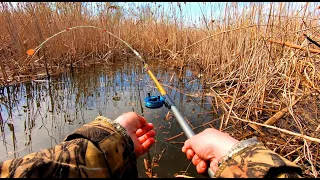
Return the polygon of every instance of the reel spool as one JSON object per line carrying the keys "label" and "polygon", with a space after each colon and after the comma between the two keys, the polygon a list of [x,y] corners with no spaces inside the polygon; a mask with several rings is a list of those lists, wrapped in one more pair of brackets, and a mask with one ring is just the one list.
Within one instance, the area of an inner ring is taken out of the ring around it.
{"label": "reel spool", "polygon": [[160,96],[150,96],[150,93],[148,93],[148,97],[145,98],[145,105],[148,109],[149,108],[153,109],[160,108],[163,106],[164,102],[164,97]]}

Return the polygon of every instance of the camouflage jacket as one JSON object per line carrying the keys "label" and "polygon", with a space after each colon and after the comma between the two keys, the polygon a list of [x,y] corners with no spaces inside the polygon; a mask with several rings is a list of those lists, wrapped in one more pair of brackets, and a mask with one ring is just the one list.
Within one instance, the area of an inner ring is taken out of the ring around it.
{"label": "camouflage jacket", "polygon": [[[92,122],[83,126],[67,136],[63,142],[49,149],[45,149],[25,156],[24,157],[6,161],[0,164],[0,178],[11,177],[39,177],[43,178],[78,177],[91,177],[132,178],[138,178],[135,153],[132,140],[126,133],[124,129],[111,123],[106,117],[99,116]],[[300,168],[293,163],[287,160],[260,144],[248,147],[235,154],[220,165],[214,177],[297,177],[301,172]]]}
{"label": "camouflage jacket", "polygon": [[0,178],[8,177],[57,178],[81,177],[82,178],[92,177],[103,178],[137,178],[138,176],[135,153],[132,140],[121,128],[117,128],[109,122],[107,118],[99,116],[92,122],[83,126],[67,136],[63,142],[49,149],[45,149],[25,156],[24,157],[6,161],[0,164],[1,169],[0,174]]}
{"label": "camouflage jacket", "polygon": [[291,178],[295,177],[296,178],[301,177],[302,171],[300,167],[265,147],[261,142],[258,142],[243,148],[237,152],[225,158],[223,162],[217,167],[219,167],[214,177],[233,178]]}

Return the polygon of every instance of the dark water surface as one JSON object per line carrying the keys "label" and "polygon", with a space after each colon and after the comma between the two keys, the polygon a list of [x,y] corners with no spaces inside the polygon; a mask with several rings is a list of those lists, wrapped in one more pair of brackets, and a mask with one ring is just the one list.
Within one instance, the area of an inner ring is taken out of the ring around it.
{"label": "dark water surface", "polygon": [[[181,174],[186,170],[188,175],[196,177],[204,177],[197,174],[195,168],[181,151],[182,144],[187,138],[183,135],[170,141],[165,140],[182,132],[182,130],[173,115],[168,121],[165,118],[169,110],[164,107],[157,109],[149,109],[144,106],[144,99],[149,92],[153,95],[160,95],[147,74],[143,70],[140,62],[120,62],[115,64],[98,64],[77,70],[73,73],[68,73],[52,78],[50,82],[45,80],[33,81],[5,88],[4,93],[0,95],[0,126],[1,130],[0,161],[20,157],[45,148],[49,148],[61,142],[68,133],[91,121],[100,114],[109,118],[114,119],[125,112],[134,111],[145,116],[147,120],[155,124],[156,142],[150,151],[151,157],[158,157],[163,151],[162,158],[158,161],[159,166],[152,169],[158,177],[173,177],[177,173]],[[201,94],[202,90],[199,78],[186,68],[184,72],[184,83],[179,83],[174,71],[157,64],[149,64],[151,69],[164,86],[170,96],[174,101],[184,117],[190,121],[194,128],[215,118],[210,112],[211,108],[210,99],[186,96],[185,93],[196,94]],[[146,177],[143,159],[147,159],[147,153],[138,159],[139,177]],[[196,134],[205,128],[202,127],[195,129]],[[213,125],[217,127],[218,120]],[[184,93],[180,93],[181,89]]]}

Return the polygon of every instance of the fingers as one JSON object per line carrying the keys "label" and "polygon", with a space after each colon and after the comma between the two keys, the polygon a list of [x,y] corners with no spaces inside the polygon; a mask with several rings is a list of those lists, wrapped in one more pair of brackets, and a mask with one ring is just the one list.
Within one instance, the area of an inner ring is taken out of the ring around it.
{"label": "fingers", "polygon": [[192,149],[187,149],[186,146],[183,146],[182,151],[187,154],[186,155],[188,159],[192,159],[192,162],[194,166],[195,164],[198,173],[201,174],[206,173],[208,167],[207,163],[203,160],[197,155],[196,155]]}
{"label": "fingers", "polygon": [[192,162],[195,166],[199,164],[202,159],[200,159],[198,155],[195,154],[192,159]]}
{"label": "fingers", "polygon": [[140,125],[139,123],[139,128],[140,128],[144,126],[148,123],[147,122],[145,118],[137,114],[139,118],[139,121]]}
{"label": "fingers", "polygon": [[192,149],[191,144],[191,140],[189,139],[187,140],[186,140],[183,147],[182,148],[182,152],[184,152],[184,154],[187,150],[188,149]]}
{"label": "fingers", "polygon": [[214,173],[218,170],[218,161],[215,157],[214,159],[212,159],[210,163],[210,167]]}
{"label": "fingers", "polygon": [[142,149],[143,153],[141,154],[143,154],[148,151],[155,142],[155,139],[154,138],[150,138],[148,139],[141,144]]}
{"label": "fingers", "polygon": [[140,144],[142,144],[147,140],[150,138],[153,138],[155,135],[156,134],[154,130],[150,130],[152,131],[149,131],[142,136],[138,137],[138,138],[140,142]]}
{"label": "fingers", "polygon": [[192,159],[192,162],[196,167],[198,173],[201,174],[205,173],[207,170],[208,166],[206,162],[200,158],[199,157],[198,155],[194,155]]}
{"label": "fingers", "polygon": [[182,152],[185,153],[186,153],[187,148],[184,146],[182,148]]}
{"label": "fingers", "polygon": [[203,174],[207,172],[208,165],[207,164],[205,161],[201,160],[196,166],[196,169],[199,174]]}
{"label": "fingers", "polygon": [[187,149],[186,154],[186,155],[189,160],[193,158],[195,154],[193,150],[191,149]]}
{"label": "fingers", "polygon": [[143,127],[138,129],[136,132],[136,136],[139,137],[143,136],[145,134],[149,131],[153,129],[154,127],[152,123],[149,123],[147,124]]}
{"label": "fingers", "polygon": [[189,139],[187,140],[186,140],[183,147],[182,148],[182,152],[184,152],[189,160],[193,158],[195,154],[196,153],[192,150],[191,145],[190,141],[191,142]]}
{"label": "fingers", "polygon": [[195,164],[197,171],[197,172],[201,174],[206,172],[208,167],[207,163],[203,160],[190,149],[189,148],[186,152],[188,159],[191,159],[192,157],[192,162],[194,166]]}

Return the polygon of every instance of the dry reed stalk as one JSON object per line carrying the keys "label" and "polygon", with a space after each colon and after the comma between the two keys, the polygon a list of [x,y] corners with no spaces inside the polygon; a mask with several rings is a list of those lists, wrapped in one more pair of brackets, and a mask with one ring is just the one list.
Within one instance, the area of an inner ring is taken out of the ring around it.
{"label": "dry reed stalk", "polygon": [[[271,125],[275,123],[280,119],[289,111],[289,107],[287,107],[280,110],[280,111],[275,114],[266,121],[263,123],[266,125]],[[291,107],[295,105],[297,103],[303,98],[305,97],[305,95],[300,97],[290,105]]]}
{"label": "dry reed stalk", "polygon": [[287,154],[283,156],[284,158],[290,155],[303,148],[303,146],[300,147],[296,149],[295,149]]}
{"label": "dry reed stalk", "polygon": [[8,78],[5,68],[4,63],[1,62],[0,64],[0,68],[2,72],[4,79],[5,82],[8,82]]}
{"label": "dry reed stalk", "polygon": [[178,175],[180,174],[174,176],[177,178],[195,178],[195,177],[184,175]]}
{"label": "dry reed stalk", "polygon": [[184,142],[183,142],[169,141],[171,142],[168,143],[173,144],[184,144]]}
{"label": "dry reed stalk", "polygon": [[[158,51],[163,51],[163,49],[167,49],[173,53],[175,53],[170,45],[165,45],[165,38],[169,39],[168,36],[175,37],[172,39],[168,40],[168,43],[174,44],[175,49],[180,49],[177,47],[181,47],[181,52],[186,52],[182,57],[187,56],[187,52],[184,49],[194,42],[201,38],[201,34],[194,30],[191,31],[187,30],[186,33],[178,33],[181,31],[177,30],[176,24],[164,24],[158,23],[155,25],[146,21],[145,22],[141,21],[139,22],[139,26],[132,26],[130,20],[124,20],[125,23],[123,25],[126,29],[130,29],[130,31],[124,31],[120,32],[126,37],[130,36],[133,37],[136,32],[141,32],[144,23],[150,25],[142,30],[147,33],[141,33],[146,36],[140,36],[140,39],[136,38],[132,39],[132,42],[142,43],[141,49],[144,51],[143,49],[155,51],[153,45],[153,44],[157,44]],[[75,24],[75,22],[80,20],[84,21],[88,21],[90,18],[90,14],[83,13],[84,17],[76,16],[74,15],[79,13],[79,8],[71,8],[71,4],[66,3],[64,4],[58,3],[59,5],[57,8],[61,10],[65,8],[70,8],[71,10],[70,14],[67,13],[65,17],[62,18],[57,15],[51,16],[55,18],[53,18],[50,23],[50,27],[52,24],[54,28],[50,28],[48,32],[51,32],[51,34],[55,31],[69,23],[70,24]],[[121,30],[121,28],[115,28],[111,26],[118,24],[117,23],[121,17],[106,17],[103,15],[98,18],[110,18],[109,21],[101,21],[100,25],[104,26],[109,25],[114,31]],[[90,40],[96,39],[90,36],[87,36],[75,42],[72,42],[72,49],[86,49],[78,46],[83,45]],[[230,40],[230,44],[235,43],[229,39],[233,38],[234,34],[238,34],[240,33],[232,33],[232,30],[226,30],[217,33],[222,33],[229,32],[230,36],[225,35],[224,37],[228,38],[226,42]],[[38,11],[35,12],[38,17],[46,17],[50,15],[50,11],[42,11]],[[228,13],[228,18],[226,18],[224,22],[228,22],[225,27],[226,29],[230,24],[229,20],[233,17]],[[114,41],[104,37],[100,39],[106,40],[110,45],[114,44]],[[90,47],[89,52],[100,51],[100,49],[96,47]],[[243,27],[241,23],[239,25],[241,30],[240,34],[246,34],[242,33],[247,27]],[[46,6],[48,5],[43,3],[40,7],[43,9],[50,10]],[[208,47],[211,43],[209,41],[208,46],[206,44],[204,49],[211,51]],[[96,45],[100,48],[101,41],[97,41]],[[228,8],[233,12],[235,7]],[[269,25],[269,18],[266,26],[268,29]],[[41,28],[45,29],[44,24],[41,24]],[[101,49],[107,49],[104,44]],[[56,48],[52,51],[60,52]],[[256,6],[260,6],[253,3],[253,7]],[[219,30],[214,28],[212,32]],[[74,35],[80,33],[76,33],[72,36],[74,40]],[[205,55],[211,53],[201,53]],[[69,18],[68,15],[70,15],[73,18]],[[212,41],[216,40],[210,37]],[[186,39],[188,39],[188,43],[186,43]],[[183,40],[180,44],[179,40]],[[151,43],[143,43],[146,41]],[[271,25],[276,26],[276,23]],[[48,20],[44,18],[43,21]],[[216,47],[212,45],[213,49]],[[48,53],[52,55],[51,51]],[[79,6],[79,3],[75,5]],[[254,21],[251,18],[250,21]],[[104,23],[106,22],[112,22],[110,23]],[[196,52],[194,51],[188,51],[191,52]],[[226,44],[224,42],[224,47]],[[242,17],[245,19],[245,16]],[[117,11],[119,10],[115,9]],[[147,16],[149,15],[145,14]]]}
{"label": "dry reed stalk", "polygon": [[174,71],[169,81],[171,83],[175,74],[175,73]]}
{"label": "dry reed stalk", "polygon": [[[263,106],[265,98],[266,87],[263,87],[262,93],[260,101],[260,107],[264,107]],[[262,109],[264,108],[261,108],[259,111],[260,114],[262,114]]]}
{"label": "dry reed stalk", "polygon": [[146,170],[150,169],[148,167],[148,162],[145,158],[144,161],[145,170]]}
{"label": "dry reed stalk", "polygon": [[288,42],[284,42],[276,40],[273,40],[269,39],[268,41],[272,43],[276,43],[279,44],[292,48],[301,50],[310,51],[311,53],[315,53],[319,54],[320,52],[320,50],[318,49],[308,48],[308,49],[302,46],[294,44]]}
{"label": "dry reed stalk", "polygon": [[190,126],[191,128],[195,128],[193,126],[187,118],[184,118]]}
{"label": "dry reed stalk", "polygon": [[169,110],[164,119],[167,121],[169,121],[172,117],[172,115],[170,111]]}
{"label": "dry reed stalk", "polygon": [[[231,113],[235,116],[237,117],[237,115],[232,109],[225,101],[212,87],[210,88],[214,93],[216,97],[218,97],[221,102],[223,102],[224,105],[229,109],[230,113]],[[227,109],[226,112],[228,112]],[[225,122],[224,124],[226,124]]]}
{"label": "dry reed stalk", "polygon": [[166,150],[166,148],[164,148],[161,152],[161,153],[158,158],[157,161],[158,162],[159,162],[163,155]]}
{"label": "dry reed stalk", "polygon": [[[236,99],[236,95],[237,97],[240,86],[241,83],[238,83],[236,90],[235,90],[233,95],[232,100],[230,107],[228,107],[229,109],[229,111],[227,115],[226,119],[224,123],[224,127],[228,127],[227,126],[231,112],[234,106],[235,101]],[[224,101],[226,105],[226,103],[228,102]]]}
{"label": "dry reed stalk", "polygon": [[[224,113],[221,117],[219,129],[219,131],[222,131],[222,129],[224,122]],[[226,111],[226,110],[225,109],[225,111]]]}
{"label": "dry reed stalk", "polygon": [[317,165],[317,161],[319,152],[319,143],[317,146],[317,152],[316,153],[315,160],[314,164]]}
{"label": "dry reed stalk", "polygon": [[258,132],[263,136],[265,135],[259,128],[259,127],[254,124],[248,124],[249,126]]}
{"label": "dry reed stalk", "polygon": [[231,116],[233,118],[237,119],[241,121],[250,123],[264,127],[265,127],[277,130],[284,133],[295,136],[300,137],[304,139],[319,143],[320,143],[320,139],[312,137],[311,137],[301,134],[289,131],[290,130],[283,129],[273,126],[268,125],[255,122],[247,120],[242,119],[237,117]]}
{"label": "dry reed stalk", "polygon": [[165,139],[165,141],[169,141],[178,137],[179,137],[185,133],[183,132],[182,132],[178,134],[169,138]]}
{"label": "dry reed stalk", "polygon": [[301,156],[299,156],[293,161],[292,162],[297,164],[299,160],[300,161],[301,160]]}
{"label": "dry reed stalk", "polygon": [[310,86],[314,89],[320,93],[320,89],[317,87],[315,85],[310,79],[310,77],[309,77],[307,72],[305,71],[307,71],[305,67],[304,72],[305,78]]}
{"label": "dry reed stalk", "polygon": [[254,132],[250,132],[250,133],[243,136],[238,139],[241,140],[245,139],[250,136],[254,134]]}
{"label": "dry reed stalk", "polygon": [[[261,110],[261,111],[274,112],[279,112],[279,110],[269,109],[262,108],[258,107],[252,107],[252,109]],[[244,106],[239,106],[239,108],[247,108]]]}

